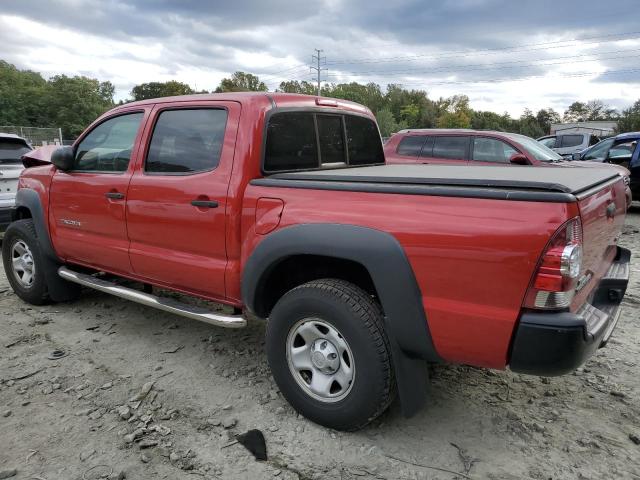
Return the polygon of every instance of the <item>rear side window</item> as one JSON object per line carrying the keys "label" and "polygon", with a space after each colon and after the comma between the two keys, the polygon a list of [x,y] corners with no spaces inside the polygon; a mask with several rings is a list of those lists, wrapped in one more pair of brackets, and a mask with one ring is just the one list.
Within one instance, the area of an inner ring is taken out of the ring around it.
{"label": "rear side window", "polygon": [[469,141],[469,137],[465,136],[439,136],[435,138],[432,156],[436,158],[456,159],[465,160],[468,158]]}
{"label": "rear side window", "polygon": [[316,168],[318,164],[318,153],[315,133],[314,116],[308,113],[292,112],[291,113],[275,114],[270,118],[267,130],[267,138],[265,156],[265,170],[273,171]]}
{"label": "rear side window", "polygon": [[399,155],[416,157],[421,153],[422,147],[425,142],[425,136],[405,136],[400,142],[397,149],[396,153]]}
{"label": "rear side window", "polygon": [[384,163],[384,156],[381,139],[376,124],[371,119],[354,115],[327,114],[308,112],[281,112],[272,115],[267,126],[264,165],[264,171],[271,172],[319,168],[325,165],[363,165]]}
{"label": "rear side window", "polygon": [[31,151],[31,148],[26,145],[23,141],[10,139],[0,139],[0,163],[20,163],[21,156]]}
{"label": "rear side window", "polygon": [[223,109],[182,109],[164,111],[160,113],[153,132],[145,165],[146,173],[165,174],[188,174],[212,170],[218,166],[223,143],[227,117],[227,111]]}
{"label": "rear side window", "polygon": [[376,123],[369,118],[352,115],[345,115],[344,118],[346,129],[348,152],[348,165],[364,165],[385,163],[384,154],[380,134]]}
{"label": "rear side window", "polygon": [[581,145],[583,142],[583,138],[585,138],[581,135],[564,135],[560,137],[560,147],[572,147]]}
{"label": "rear side window", "polygon": [[138,112],[114,117],[104,121],[87,134],[77,147],[73,170],[111,173],[125,172],[128,167],[135,139],[143,116],[143,112]]}
{"label": "rear side window", "polygon": [[514,154],[519,152],[506,143],[501,140],[490,138],[477,137],[473,139],[473,160],[477,161],[503,163],[509,163],[510,157]]}

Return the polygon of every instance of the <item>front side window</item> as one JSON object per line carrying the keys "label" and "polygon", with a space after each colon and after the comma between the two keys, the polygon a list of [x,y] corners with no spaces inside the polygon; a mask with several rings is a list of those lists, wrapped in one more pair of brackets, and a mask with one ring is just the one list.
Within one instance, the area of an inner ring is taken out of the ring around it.
{"label": "front side window", "polygon": [[160,113],[153,132],[145,165],[145,171],[149,173],[162,174],[188,174],[212,170],[218,166],[223,145],[227,116],[227,111],[223,109],[180,109],[178,110],[167,110]]}
{"label": "front side window", "polygon": [[468,136],[440,136],[435,138],[432,156],[435,158],[466,160],[468,158],[469,138]]}
{"label": "front side window", "polygon": [[556,137],[547,137],[549,138],[545,138],[538,140],[541,144],[549,148],[554,148],[556,145]]}
{"label": "front side window", "polygon": [[76,150],[73,170],[80,171],[105,172],[117,173],[127,171],[135,139],[143,116],[142,111],[111,118],[103,122],[93,129],[79,144]]}
{"label": "front side window", "polygon": [[425,136],[405,136],[400,142],[397,149],[397,154],[399,155],[416,157],[421,153],[422,147],[425,142]]}
{"label": "front side window", "polygon": [[560,147],[573,147],[578,146],[582,144],[584,139],[583,135],[563,135],[561,138]]}
{"label": "front side window", "polygon": [[502,163],[509,163],[510,159],[513,154],[518,153],[516,149],[501,140],[490,138],[476,137],[473,141],[473,160],[478,161]]}
{"label": "front side window", "polygon": [[298,111],[273,113],[267,126],[264,165],[265,172],[271,172],[320,168],[324,165],[367,165],[384,163],[384,155],[381,139],[375,122],[367,117],[345,114],[328,114]]}
{"label": "front side window", "polygon": [[588,151],[584,156],[583,160],[603,160],[607,157],[607,153],[614,141],[613,139],[609,139],[601,142]]}

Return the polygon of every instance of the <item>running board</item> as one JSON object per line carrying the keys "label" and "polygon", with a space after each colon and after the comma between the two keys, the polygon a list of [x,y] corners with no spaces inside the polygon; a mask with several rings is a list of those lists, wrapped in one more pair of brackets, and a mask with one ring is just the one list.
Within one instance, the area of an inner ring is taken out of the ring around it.
{"label": "running board", "polygon": [[204,308],[190,305],[168,298],[160,297],[135,290],[89,275],[73,271],[63,266],[58,269],[58,275],[65,280],[72,282],[148,306],[220,327],[235,328],[241,328],[246,326],[246,319],[241,315],[227,315],[213,312]]}

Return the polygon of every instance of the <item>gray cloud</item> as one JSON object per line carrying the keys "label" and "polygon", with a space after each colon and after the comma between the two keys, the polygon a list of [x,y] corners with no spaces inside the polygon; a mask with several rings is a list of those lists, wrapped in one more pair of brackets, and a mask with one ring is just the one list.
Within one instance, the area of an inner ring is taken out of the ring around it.
{"label": "gray cloud", "polygon": [[[160,71],[173,75],[189,67],[225,74],[241,69],[260,75],[272,88],[285,79],[310,80],[308,65],[313,48],[323,48],[329,70],[327,81],[373,81],[381,84],[402,83],[410,87],[438,91],[474,92],[476,99],[501,110],[501,102],[494,94],[500,81],[550,75],[560,78],[603,69],[613,72],[632,68],[640,54],[640,47],[613,41],[628,38],[640,38],[640,30],[633,14],[637,3],[632,0],[618,0],[598,4],[578,0],[523,2],[504,0],[466,0],[373,2],[369,0],[331,0],[308,2],[296,0],[212,2],[193,0],[139,0],[135,1],[65,0],[42,2],[35,0],[3,0],[1,15],[13,15],[74,32],[141,45],[157,44],[162,46],[162,58],[151,60]],[[21,42],[21,36],[7,35],[0,30],[0,57],[20,64],[34,47]],[[550,91],[536,101],[541,104],[566,105],[580,96],[563,88],[563,93]],[[620,83],[638,86],[640,75],[621,73],[601,75],[592,81],[597,84]],[[117,55],[123,60],[147,62],[139,53],[126,52]],[[111,72],[96,65],[95,71],[85,73],[109,80]],[[251,63],[249,55],[269,56],[275,59],[267,64]],[[130,88],[131,84],[119,82],[118,89]],[[574,38],[585,39],[581,42],[565,42]],[[510,99],[511,104],[520,103],[520,99]],[[616,34],[636,32],[625,37]],[[621,103],[613,97],[610,103]]]}

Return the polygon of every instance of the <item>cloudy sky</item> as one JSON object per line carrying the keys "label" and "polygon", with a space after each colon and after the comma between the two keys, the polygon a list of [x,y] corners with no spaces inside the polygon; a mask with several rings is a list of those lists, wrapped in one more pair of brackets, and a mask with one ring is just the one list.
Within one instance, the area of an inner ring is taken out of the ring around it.
{"label": "cloudy sky", "polygon": [[238,0],[226,1],[168,0],[0,0],[0,59],[50,76],[55,74],[86,75],[115,83],[118,99],[127,97],[135,83],[176,79],[199,89],[213,90],[222,78],[237,70],[256,73],[273,91],[283,79],[311,80],[309,67],[315,47],[322,49],[328,71],[323,71],[323,81],[335,82],[349,81],[404,84],[407,88],[426,89],[432,98],[460,93],[470,96],[471,107],[520,115],[526,106],[534,110],[551,107],[561,112],[572,102],[598,98],[617,108],[623,108],[640,98],[640,27],[636,0],[587,1],[581,0],[445,0],[441,1],[395,0],[380,3],[373,0]]}

